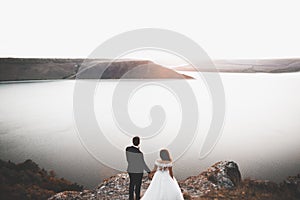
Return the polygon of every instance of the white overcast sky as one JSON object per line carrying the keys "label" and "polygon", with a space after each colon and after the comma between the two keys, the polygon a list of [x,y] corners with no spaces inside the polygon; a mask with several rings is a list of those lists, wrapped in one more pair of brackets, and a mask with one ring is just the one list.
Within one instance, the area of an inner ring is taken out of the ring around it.
{"label": "white overcast sky", "polygon": [[39,0],[35,1],[30,0],[22,1],[9,0],[5,1],[0,0],[0,57],[79,57],[83,58],[89,55],[99,44],[113,36],[134,29],[149,27],[169,29],[184,34],[195,41],[213,58],[269,58],[300,57],[300,10],[299,1],[295,0],[270,1],[256,0],[247,1],[235,0],[181,1],[154,0],[148,1],[137,0],[81,1],[69,1],[57,0],[43,1]]}

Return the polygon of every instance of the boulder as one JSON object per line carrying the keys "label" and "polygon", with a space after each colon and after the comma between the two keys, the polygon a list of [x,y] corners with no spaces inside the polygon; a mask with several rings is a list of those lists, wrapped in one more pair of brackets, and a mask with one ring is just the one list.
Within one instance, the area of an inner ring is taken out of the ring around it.
{"label": "boulder", "polygon": [[183,192],[187,193],[193,197],[197,197],[207,193],[213,190],[226,189],[233,189],[237,187],[241,182],[241,174],[239,170],[238,166],[235,162],[231,161],[220,161],[215,164],[197,176],[190,177],[185,180],[179,182],[180,185]]}

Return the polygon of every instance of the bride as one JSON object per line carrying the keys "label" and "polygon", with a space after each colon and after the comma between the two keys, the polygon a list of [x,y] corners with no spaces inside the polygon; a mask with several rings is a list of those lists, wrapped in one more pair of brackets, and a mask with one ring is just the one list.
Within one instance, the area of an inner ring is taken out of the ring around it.
{"label": "bride", "polygon": [[154,175],[151,183],[144,195],[143,194],[142,200],[182,200],[184,199],[178,184],[174,176],[173,177],[172,164],[172,160],[168,151],[168,150],[164,149],[160,151],[160,155],[161,159],[155,161],[155,165],[154,169],[152,173],[156,173]]}

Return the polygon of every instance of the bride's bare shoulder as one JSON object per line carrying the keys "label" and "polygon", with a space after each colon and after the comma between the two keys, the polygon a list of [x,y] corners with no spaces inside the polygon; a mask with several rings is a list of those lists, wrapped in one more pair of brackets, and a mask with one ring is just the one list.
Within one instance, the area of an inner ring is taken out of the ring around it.
{"label": "bride's bare shoulder", "polygon": [[158,160],[155,161],[155,163],[157,166],[168,167],[172,167],[172,161],[167,161],[158,159]]}

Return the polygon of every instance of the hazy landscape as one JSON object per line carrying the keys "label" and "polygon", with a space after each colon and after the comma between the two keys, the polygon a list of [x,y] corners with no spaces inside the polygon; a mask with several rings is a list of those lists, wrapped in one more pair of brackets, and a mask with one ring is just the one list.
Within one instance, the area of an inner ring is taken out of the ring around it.
{"label": "hazy landscape", "polygon": [[[172,169],[168,172],[177,179],[173,182],[167,174],[157,173],[154,180],[145,172],[142,182],[141,195],[148,191],[151,200],[175,200],[171,193],[181,199],[180,189],[184,200],[300,200],[300,50],[299,1],[294,0],[276,1],[204,0],[182,1],[67,1],[56,0],[46,1],[30,1],[2,0],[1,4],[0,61],[0,200],[131,200],[132,183],[131,179],[140,175],[129,176],[126,147],[132,146],[134,137],[139,136],[141,140],[139,147],[149,168],[153,169],[157,160],[161,158],[160,151],[165,148],[171,153]],[[139,196],[136,190],[135,200]]]}
{"label": "hazy landscape", "polygon": [[[300,160],[299,156],[300,148],[299,143],[300,139],[298,117],[300,113],[300,96],[298,92],[300,83],[299,63],[298,59],[272,60],[217,61],[216,65],[219,70],[226,96],[226,118],[222,135],[212,152],[205,158],[199,160],[199,154],[212,116],[210,95],[205,82],[201,77],[201,73],[216,73],[203,68],[200,74],[189,67],[174,68],[178,72],[149,61],[119,60],[111,65],[112,69],[105,71],[103,80],[95,92],[95,112],[99,126],[108,133],[107,137],[119,148],[123,149],[130,144],[130,137],[124,135],[116,126],[113,119],[110,104],[119,79],[126,74],[126,80],[122,83],[125,89],[130,88],[137,82],[147,82],[147,79],[160,79],[155,81],[162,84],[172,81],[186,81],[193,89],[196,95],[201,122],[195,139],[191,147],[175,164],[174,171],[179,180],[183,180],[200,172],[220,160],[233,160],[238,163],[243,178],[249,177],[257,179],[263,179],[280,182],[290,175],[295,175],[299,172]],[[31,159],[47,170],[54,170],[59,177],[64,177],[88,188],[93,188],[104,179],[114,175],[119,172],[104,165],[93,158],[82,145],[76,129],[73,117],[73,94],[76,74],[82,59],[0,59],[0,95],[1,99],[0,110],[0,143],[1,159],[5,161],[22,162],[27,159]],[[129,109],[133,121],[142,126],[149,123],[149,108],[159,103],[163,106],[167,114],[168,121],[164,128],[163,135],[158,142],[143,141],[141,147],[144,152],[147,163],[152,167],[155,158],[146,155],[154,149],[164,147],[167,141],[175,137],[177,129],[180,125],[180,107],[172,93],[156,85],[137,92],[130,102]],[[84,69],[86,73],[80,81],[97,81],[95,75],[103,70],[111,60],[101,60],[88,61],[95,67]],[[132,74],[126,73],[136,67],[141,69]],[[127,165],[125,160],[114,160],[122,165]],[[99,144],[99,152],[104,151]]]}
{"label": "hazy landscape", "polygon": [[175,67],[176,70],[181,71],[192,71],[209,72],[216,71],[221,72],[244,73],[277,73],[292,72],[296,72],[300,71],[300,59],[242,59],[238,60],[215,60],[213,61],[215,65],[216,70],[207,67],[203,64],[195,67],[188,65],[186,65]]}
{"label": "hazy landscape", "polygon": [[[204,64],[199,63],[199,66],[192,66],[188,65],[169,67],[168,68],[148,60],[140,60],[120,59],[116,60],[106,59],[59,59],[19,58],[0,58],[0,81],[15,81],[38,80],[49,80],[72,79],[78,78],[85,79],[96,79],[100,78],[98,74],[102,74],[102,79],[119,79],[127,73],[126,79],[148,79],[191,78],[187,76],[181,75],[182,71],[187,71],[212,72],[216,71],[220,72],[243,73],[273,73],[296,72],[300,71],[300,59],[260,59],[228,60],[214,60],[215,68],[208,67]],[[76,74],[80,74],[83,70],[85,75],[76,77]],[[129,71],[135,68],[134,73]],[[106,69],[107,65],[110,68]]]}

